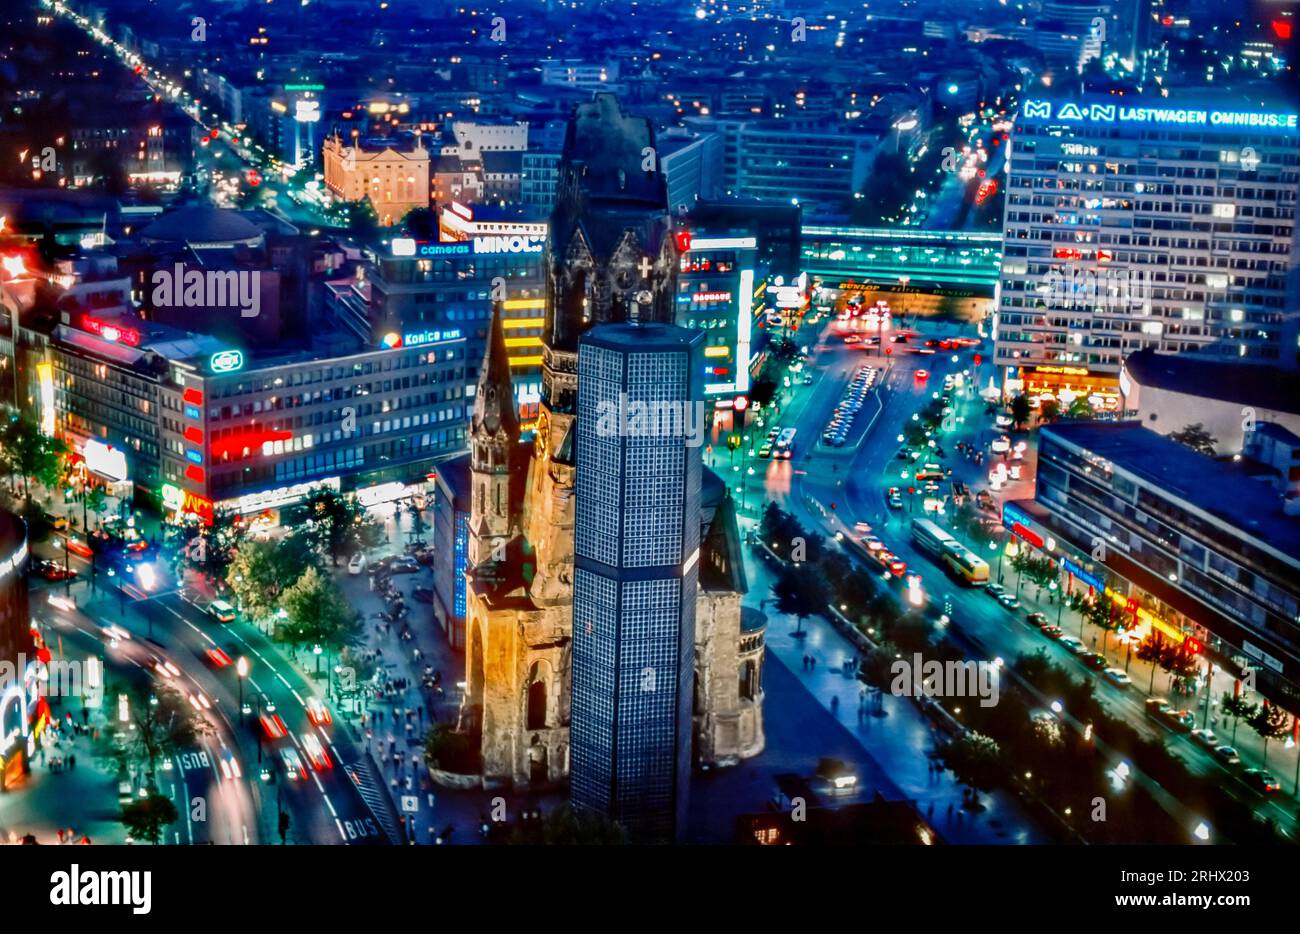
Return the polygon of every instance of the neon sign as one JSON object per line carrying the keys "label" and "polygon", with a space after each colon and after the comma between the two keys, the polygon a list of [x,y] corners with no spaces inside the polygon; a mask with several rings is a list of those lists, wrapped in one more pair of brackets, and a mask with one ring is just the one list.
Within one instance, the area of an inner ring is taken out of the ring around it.
{"label": "neon sign", "polygon": [[196,515],[206,523],[210,524],[213,518],[213,505],[211,501],[187,490],[182,489],[170,484],[164,484],[161,489],[162,501],[165,507],[177,513]]}
{"label": "neon sign", "polygon": [[1024,103],[1023,114],[1026,118],[1069,122],[1110,123],[1151,123],[1206,127],[1275,129],[1294,130],[1300,127],[1300,117],[1295,113],[1276,111],[1241,111],[1207,110],[1183,107],[1129,106],[1115,104],[1063,102],[1029,100]]}
{"label": "neon sign", "polygon": [[211,355],[209,362],[210,369],[215,373],[226,373],[238,371],[244,366],[244,360],[242,352],[237,350],[224,350]]}
{"label": "neon sign", "polygon": [[460,329],[446,331],[432,330],[405,334],[402,339],[403,345],[408,347],[437,342],[459,339],[461,335]]}
{"label": "neon sign", "polygon": [[392,256],[397,257],[413,257],[426,258],[430,257],[540,253],[544,249],[545,235],[498,235],[478,236],[473,239],[446,243],[415,240],[410,238],[395,238],[392,242]]}
{"label": "neon sign", "polygon": [[139,332],[134,329],[112,325],[88,315],[84,315],[82,319],[82,326],[88,331],[110,342],[119,342],[134,347],[138,347],[141,340]]}

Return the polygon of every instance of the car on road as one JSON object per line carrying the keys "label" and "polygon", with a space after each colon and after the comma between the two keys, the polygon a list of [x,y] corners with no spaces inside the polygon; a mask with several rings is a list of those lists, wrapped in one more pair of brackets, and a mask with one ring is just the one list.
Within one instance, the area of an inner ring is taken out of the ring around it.
{"label": "car on road", "polygon": [[208,605],[207,610],[208,613],[222,623],[231,623],[235,621],[236,617],[236,612],[234,606],[223,600],[214,600]]}
{"label": "car on road", "polygon": [[332,718],[328,708],[325,707],[319,699],[312,697],[306,701],[306,709],[308,717],[311,723],[318,726],[332,724]]}
{"label": "car on road", "polygon": [[150,653],[149,658],[150,665],[156,673],[165,678],[175,678],[180,676],[180,670],[171,662]]}
{"label": "car on road", "polygon": [[47,581],[55,582],[73,579],[77,577],[77,571],[70,568],[65,568],[61,562],[45,559],[40,559],[33,562],[30,567],[31,573]]}
{"label": "car on road", "polygon": [[890,495],[888,502],[889,507],[892,509],[900,509],[904,506],[900,495],[895,493]]}
{"label": "car on road", "polygon": [[229,656],[219,648],[215,647],[210,647],[205,650],[205,655],[214,667],[220,669],[230,666],[232,662]]}
{"label": "car on road", "polygon": [[408,556],[399,556],[394,559],[389,567],[391,573],[398,574],[417,573],[420,569],[420,565],[416,560]]}
{"label": "car on road", "polygon": [[758,456],[765,459],[770,457],[772,450],[771,444],[763,444],[758,451]]}
{"label": "car on road", "polygon": [[1060,644],[1075,655],[1082,655],[1086,648],[1083,642],[1076,637],[1070,636],[1064,636],[1058,640]]}
{"label": "car on road", "polygon": [[1190,731],[1195,721],[1194,715],[1191,711],[1184,709],[1175,710],[1171,708],[1163,713],[1162,717],[1168,726],[1177,732],[1185,732]]}
{"label": "car on road", "polygon": [[1217,736],[1211,729],[1205,728],[1191,730],[1189,734],[1190,738],[1200,745],[1208,749],[1212,749],[1219,745]]}
{"label": "car on road", "polygon": [[1053,624],[1042,627],[1041,631],[1049,637],[1054,639],[1059,638],[1062,634],[1063,630],[1058,626]]}
{"label": "car on road", "polygon": [[900,577],[905,573],[907,566],[905,562],[901,560],[896,559],[888,563],[888,570],[896,576]]}
{"label": "car on road", "polygon": [[420,602],[428,604],[432,604],[434,599],[434,595],[433,591],[427,588],[415,588],[412,593],[414,599]]}
{"label": "car on road", "polygon": [[927,380],[929,376],[929,372],[925,369],[922,368],[915,371],[915,379],[919,382],[923,382]]}
{"label": "car on road", "polygon": [[1026,621],[1040,629],[1047,624],[1047,618],[1044,613],[1035,611],[1028,614],[1026,618]]}
{"label": "car on road", "polygon": [[291,780],[307,780],[308,773],[296,749],[290,747],[286,747],[280,751],[287,778]]}
{"label": "car on road", "polygon": [[879,538],[872,536],[868,536],[862,540],[863,545],[870,551],[874,552],[884,550],[886,545]]}
{"label": "car on road", "polygon": [[1080,654],[1080,659],[1087,668],[1096,671],[1100,671],[1106,668],[1107,664],[1107,660],[1103,654],[1088,651]]}
{"label": "car on road", "polygon": [[985,585],[985,591],[994,596],[1000,596],[1004,591],[1003,585],[996,582],[990,582]]}
{"label": "car on road", "polygon": [[1144,703],[1144,707],[1147,714],[1151,716],[1158,717],[1162,716],[1171,709],[1167,700],[1157,697],[1148,697]]}
{"label": "car on road", "polygon": [[303,733],[302,738],[302,744],[308,760],[314,770],[319,771],[332,767],[332,761],[317,736],[312,733]]}
{"label": "car on road", "polygon": [[1235,748],[1230,745],[1217,745],[1213,750],[1215,757],[1227,765],[1239,765],[1241,761],[1239,754]]}
{"label": "car on road", "polygon": [[808,385],[812,385],[814,381],[813,375],[810,373],[805,373],[802,379],[802,384],[806,386]]}
{"label": "car on road", "polygon": [[1103,678],[1119,688],[1126,688],[1130,686],[1132,682],[1128,674],[1121,669],[1115,668],[1108,668],[1103,671]]}
{"label": "car on road", "polygon": [[242,776],[242,771],[236,758],[231,750],[227,749],[223,749],[219,755],[221,775],[225,781],[234,781],[239,780]]}
{"label": "car on road", "polygon": [[94,552],[90,546],[80,539],[75,536],[65,536],[64,541],[66,549],[70,552],[84,558],[89,558],[93,556]]}
{"label": "car on road", "polygon": [[997,597],[999,603],[1004,607],[1008,609],[1015,609],[1019,608],[1020,604],[1018,597],[1014,594],[1003,593]]}
{"label": "car on road", "polygon": [[259,718],[259,722],[267,738],[273,740],[283,738],[287,733],[287,728],[278,714],[270,713],[263,713]]}
{"label": "car on road", "polygon": [[1244,770],[1241,774],[1244,780],[1256,791],[1263,794],[1269,794],[1279,791],[1281,786],[1277,779],[1267,770],[1253,768]]}
{"label": "car on road", "polygon": [[858,793],[858,777],[849,765],[840,759],[832,758],[822,758],[817,766],[814,777],[818,790],[833,796],[848,796]]}
{"label": "car on road", "polygon": [[366,564],[366,559],[364,553],[358,552],[349,560],[348,567],[348,571],[350,575],[359,575],[364,571]]}

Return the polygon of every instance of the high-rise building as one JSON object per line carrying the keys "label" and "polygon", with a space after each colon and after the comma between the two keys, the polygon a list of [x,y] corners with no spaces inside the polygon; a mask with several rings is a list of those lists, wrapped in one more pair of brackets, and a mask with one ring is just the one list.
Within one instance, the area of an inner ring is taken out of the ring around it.
{"label": "high-rise building", "polygon": [[1118,372],[1125,356],[1141,348],[1296,368],[1300,323],[1294,294],[1300,257],[1295,238],[1296,195],[1300,182],[1300,129],[1294,109],[1201,97],[1194,99],[1027,99],[1017,117],[1011,141],[1002,268],[997,300],[995,355],[1007,392],[1026,391],[1035,396],[1067,390],[1109,408],[1118,407]]}
{"label": "high-rise building", "polygon": [[694,676],[695,598],[699,575],[701,437],[691,438],[689,425],[703,425],[702,333],[670,325],[633,323],[600,325],[581,337],[578,358],[577,461],[573,619],[571,739],[571,800],[576,807],[601,811],[644,840],[670,840],[683,828],[691,761],[691,710]]}

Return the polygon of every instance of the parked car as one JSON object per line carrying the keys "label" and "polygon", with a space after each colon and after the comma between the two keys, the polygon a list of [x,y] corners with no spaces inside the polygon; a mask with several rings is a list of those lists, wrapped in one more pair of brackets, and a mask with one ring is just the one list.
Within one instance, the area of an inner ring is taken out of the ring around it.
{"label": "parked car", "polygon": [[1103,673],[1103,677],[1108,681],[1118,687],[1122,688],[1126,688],[1130,686],[1132,682],[1128,674],[1121,669],[1117,668],[1108,668]]}
{"label": "parked car", "polygon": [[1021,605],[1017,595],[1004,593],[998,596],[998,602],[1007,609],[1016,609]]}
{"label": "parked car", "polygon": [[823,792],[835,796],[845,796],[855,794],[858,790],[858,778],[849,765],[841,760],[833,758],[822,758],[819,762],[815,774],[816,783]]}
{"label": "parked car", "polygon": [[231,623],[235,621],[236,617],[236,612],[234,607],[225,600],[214,600],[208,605],[207,612],[221,623]]}
{"label": "parked car", "polygon": [[433,591],[427,588],[416,588],[413,592],[414,599],[423,603],[432,604],[434,596]]}
{"label": "parked car", "polygon": [[1229,745],[1219,745],[1214,748],[1213,752],[1216,758],[1228,765],[1239,765],[1241,760],[1239,755],[1235,748]]}
{"label": "parked car", "polygon": [[348,571],[350,575],[359,575],[364,571],[366,564],[366,559],[363,553],[359,552],[350,559],[348,566]]}
{"label": "parked car", "polygon": [[1085,645],[1081,640],[1073,636],[1065,636],[1059,639],[1060,644],[1075,655],[1082,655],[1085,650]]}
{"label": "parked car", "polygon": [[1035,611],[1027,614],[1026,621],[1040,629],[1047,624],[1047,617],[1044,613]]}
{"label": "parked car", "polygon": [[1277,792],[1281,786],[1277,779],[1270,773],[1265,770],[1252,768],[1242,771],[1243,779],[1257,792],[1265,794]]}
{"label": "parked car", "polygon": [[1189,734],[1192,740],[1208,749],[1212,749],[1219,745],[1217,736],[1211,729],[1205,728],[1191,730]]}
{"label": "parked car", "polygon": [[1090,669],[1096,671],[1100,671],[1106,668],[1107,662],[1105,656],[1099,653],[1091,652],[1085,652],[1080,654],[1080,658],[1084,665]]}
{"label": "parked car", "polygon": [[1190,731],[1195,721],[1195,715],[1190,711],[1183,709],[1176,710],[1170,709],[1165,712],[1163,716],[1167,724],[1177,732],[1185,732]]}
{"label": "parked car", "polygon": [[395,558],[389,566],[391,573],[398,574],[415,573],[420,570],[420,565],[415,559],[404,555]]}

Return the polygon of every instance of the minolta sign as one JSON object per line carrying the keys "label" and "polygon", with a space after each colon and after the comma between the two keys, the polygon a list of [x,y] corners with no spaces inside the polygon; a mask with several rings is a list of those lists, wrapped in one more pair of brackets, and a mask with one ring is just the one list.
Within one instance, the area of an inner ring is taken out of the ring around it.
{"label": "minolta sign", "polygon": [[1135,106],[1112,103],[1085,103],[1069,101],[1027,100],[1022,107],[1022,116],[1027,119],[1050,121],[1061,123],[1117,124],[1150,124],[1231,129],[1236,128],[1275,130],[1296,130],[1300,125],[1300,117],[1295,113],[1279,111],[1228,111],[1166,106]]}
{"label": "minolta sign", "polygon": [[534,235],[488,235],[475,237],[471,240],[448,242],[417,241],[409,238],[397,238],[392,241],[392,256],[397,257],[427,258],[457,256],[540,253],[544,249],[545,237]]}

